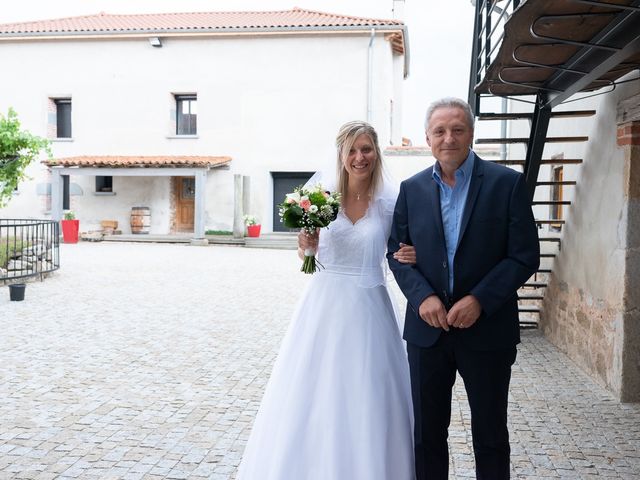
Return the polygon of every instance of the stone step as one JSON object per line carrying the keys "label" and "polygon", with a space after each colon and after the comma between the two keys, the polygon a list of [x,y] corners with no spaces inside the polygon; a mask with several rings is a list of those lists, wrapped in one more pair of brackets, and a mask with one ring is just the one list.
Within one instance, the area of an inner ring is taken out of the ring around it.
{"label": "stone step", "polygon": [[245,237],[245,247],[250,248],[284,249],[285,250],[296,250],[298,245],[297,240],[297,233],[279,232],[272,233],[261,234],[260,237]]}

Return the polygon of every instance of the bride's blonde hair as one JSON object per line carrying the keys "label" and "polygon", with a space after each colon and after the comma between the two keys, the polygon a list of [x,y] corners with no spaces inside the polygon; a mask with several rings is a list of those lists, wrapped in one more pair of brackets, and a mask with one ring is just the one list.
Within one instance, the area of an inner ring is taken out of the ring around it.
{"label": "bride's blonde hair", "polygon": [[347,158],[352,147],[358,137],[362,134],[368,135],[374,147],[376,155],[375,163],[372,172],[370,184],[370,195],[374,195],[382,180],[382,156],[378,141],[378,136],[374,128],[369,124],[363,121],[351,121],[343,125],[340,129],[336,138],[337,156],[337,189],[342,195],[346,195],[349,177],[349,175],[344,166],[343,160]]}

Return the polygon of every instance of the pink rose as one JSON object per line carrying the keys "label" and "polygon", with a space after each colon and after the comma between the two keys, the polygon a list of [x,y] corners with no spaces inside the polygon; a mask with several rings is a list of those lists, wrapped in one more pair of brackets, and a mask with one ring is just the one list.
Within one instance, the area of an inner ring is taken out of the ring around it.
{"label": "pink rose", "polygon": [[300,207],[306,211],[308,211],[311,206],[311,203],[309,199],[308,198],[306,199],[302,199],[300,202]]}

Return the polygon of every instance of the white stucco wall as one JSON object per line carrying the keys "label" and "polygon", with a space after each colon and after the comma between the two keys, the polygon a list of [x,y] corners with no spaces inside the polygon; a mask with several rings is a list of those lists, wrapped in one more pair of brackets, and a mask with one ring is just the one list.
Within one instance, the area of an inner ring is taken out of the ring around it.
{"label": "white stucco wall", "polygon": [[[207,193],[206,228],[231,229],[233,210],[233,173],[251,176],[251,211],[266,221],[263,227],[268,232],[272,227],[271,171],[314,171],[334,156],[334,137],[341,123],[355,119],[366,119],[369,33],[357,35],[342,34],[286,35],[203,38],[164,38],[162,48],[153,48],[147,40],[80,40],[1,43],[3,63],[21,65],[20,75],[3,75],[0,79],[0,112],[11,106],[17,111],[24,128],[46,137],[49,97],[72,97],[73,141],[54,141],[54,157],[85,155],[227,155],[233,158],[230,170],[210,172]],[[78,178],[84,195],[71,198],[83,226],[97,226],[100,219],[126,219],[131,207],[145,202],[152,207],[152,233],[168,233],[169,219],[159,220],[169,208],[168,179],[114,178],[114,197],[94,196],[93,177]],[[394,56],[382,33],[373,41],[372,122],[378,130],[382,146],[390,145],[392,133],[399,143],[401,102],[399,85],[402,81],[401,57]],[[37,165],[29,169],[33,180],[20,186],[20,193],[0,214],[5,217],[41,217],[47,212],[31,184],[45,182],[45,169]],[[198,93],[198,138],[173,138],[174,93]]]}

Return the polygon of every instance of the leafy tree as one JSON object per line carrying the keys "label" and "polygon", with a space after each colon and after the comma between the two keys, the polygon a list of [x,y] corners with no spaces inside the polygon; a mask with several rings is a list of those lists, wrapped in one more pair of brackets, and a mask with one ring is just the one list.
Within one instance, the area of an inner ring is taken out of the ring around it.
{"label": "leafy tree", "polygon": [[13,109],[9,108],[7,116],[0,113],[0,208],[5,207],[20,181],[26,177],[26,168],[43,150],[51,158],[50,142],[27,131],[21,130],[17,114]]}

